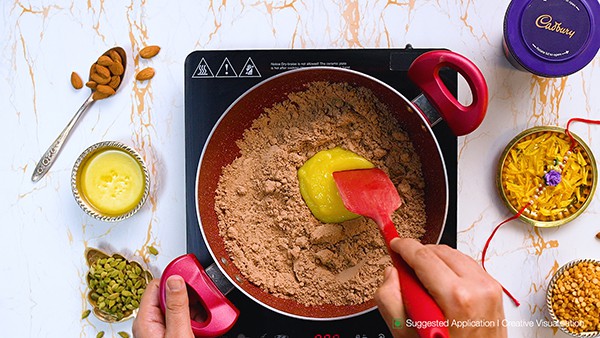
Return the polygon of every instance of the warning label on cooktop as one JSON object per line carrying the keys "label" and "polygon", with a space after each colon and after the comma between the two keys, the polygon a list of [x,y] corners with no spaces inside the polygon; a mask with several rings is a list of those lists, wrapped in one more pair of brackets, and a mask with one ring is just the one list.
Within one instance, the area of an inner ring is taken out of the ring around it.
{"label": "warning label on cooktop", "polygon": [[[311,67],[333,67],[349,69],[351,68],[349,61],[311,61],[307,60],[301,61],[294,61],[279,59],[283,61],[261,62],[260,58],[256,59],[254,56],[241,59],[237,57],[230,58],[229,55],[216,58],[212,57],[201,57],[190,78],[199,79],[227,79],[250,78],[261,78],[266,75],[268,77],[273,74],[295,69]],[[259,61],[256,64],[255,60]]]}
{"label": "warning label on cooktop", "polygon": [[330,61],[326,62],[320,61],[313,62],[307,61],[300,62],[270,62],[270,69],[274,71],[282,71],[295,69],[307,67],[313,67],[317,66],[324,67],[322,66],[345,68],[350,68],[347,62],[343,61]]}
{"label": "warning label on cooktop", "polygon": [[219,68],[215,77],[220,78],[233,78],[238,77],[238,75],[231,63],[227,57],[225,57]]}
{"label": "warning label on cooktop", "polygon": [[[228,57],[225,57],[219,61],[219,66],[215,74],[205,58],[202,57],[191,77],[194,78],[261,78],[262,75],[252,58],[248,57],[243,65],[238,71]],[[213,66],[216,66],[213,59]]]}
{"label": "warning label on cooktop", "polygon": [[214,75],[208,64],[205,59],[206,58],[202,58],[192,76],[192,78],[209,78],[214,77]]}
{"label": "warning label on cooktop", "polygon": [[253,61],[250,57],[248,59],[240,71],[240,73],[239,77],[261,77],[261,75]]}

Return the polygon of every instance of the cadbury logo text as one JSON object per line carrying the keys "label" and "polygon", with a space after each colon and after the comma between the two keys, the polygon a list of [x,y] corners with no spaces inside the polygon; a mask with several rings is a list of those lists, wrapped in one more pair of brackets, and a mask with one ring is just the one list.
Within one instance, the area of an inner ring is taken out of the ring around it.
{"label": "cadbury logo text", "polygon": [[539,16],[536,20],[536,26],[543,29],[555,32],[569,36],[571,39],[576,32],[571,29],[563,27],[561,22],[554,21],[551,15],[545,14]]}

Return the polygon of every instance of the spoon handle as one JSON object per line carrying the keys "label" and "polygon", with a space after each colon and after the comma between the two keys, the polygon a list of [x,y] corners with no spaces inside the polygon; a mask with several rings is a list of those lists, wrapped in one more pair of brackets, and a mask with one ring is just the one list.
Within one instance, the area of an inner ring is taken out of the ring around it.
{"label": "spoon handle", "polygon": [[71,131],[78,121],[81,116],[94,101],[92,93],[78,110],[61,133],[42,156],[34,170],[31,180],[35,182],[39,181],[49,170],[52,165],[55,161],[64,143]]}

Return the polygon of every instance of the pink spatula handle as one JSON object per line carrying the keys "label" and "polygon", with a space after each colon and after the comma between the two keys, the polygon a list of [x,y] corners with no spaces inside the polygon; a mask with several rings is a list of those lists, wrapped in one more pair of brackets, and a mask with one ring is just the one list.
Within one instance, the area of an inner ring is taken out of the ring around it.
{"label": "pink spatula handle", "polygon": [[[430,325],[423,325],[423,328],[417,328],[417,332],[421,338],[434,338],[450,337],[448,329],[445,325],[446,319],[440,308],[417,278],[413,270],[407,264],[399,254],[391,250],[390,244],[391,240],[399,236],[397,230],[389,217],[385,217],[384,219],[380,220],[375,219],[383,236],[394,266],[398,271],[400,283],[402,290],[402,296],[407,314],[413,321],[425,321]],[[435,325],[436,320],[439,324]]]}

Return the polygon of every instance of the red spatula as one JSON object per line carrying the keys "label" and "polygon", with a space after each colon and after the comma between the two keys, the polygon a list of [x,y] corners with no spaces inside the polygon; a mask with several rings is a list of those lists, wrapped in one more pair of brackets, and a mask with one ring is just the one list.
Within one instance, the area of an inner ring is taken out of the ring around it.
{"label": "red spatula", "polygon": [[[383,236],[394,266],[398,270],[403,299],[407,315],[414,321],[425,321],[430,323],[434,321],[445,322],[446,319],[441,310],[417,278],[414,272],[406,263],[400,255],[390,249],[390,241],[399,236],[390,216],[400,206],[402,202],[394,185],[385,172],[376,168],[334,172],[333,177],[345,207],[352,212],[372,219],[378,224],[380,232]],[[449,337],[448,328],[441,325],[436,327],[426,327],[430,325],[424,325],[422,329],[417,329],[419,336],[423,338],[437,337],[435,338]]]}

